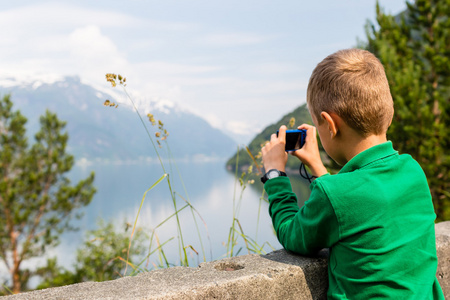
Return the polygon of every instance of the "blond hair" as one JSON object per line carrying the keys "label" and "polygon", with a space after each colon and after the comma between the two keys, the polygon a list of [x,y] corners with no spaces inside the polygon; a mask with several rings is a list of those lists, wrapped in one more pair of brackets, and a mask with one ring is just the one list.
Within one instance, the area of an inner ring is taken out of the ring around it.
{"label": "blond hair", "polygon": [[316,66],[309,81],[307,92],[307,101],[310,112],[321,123],[321,112],[335,113],[340,117],[351,127],[364,136],[372,134],[381,134],[386,132],[392,119],[394,110],[393,102],[384,68],[378,59],[370,52],[358,49],[345,49],[328,56]]}

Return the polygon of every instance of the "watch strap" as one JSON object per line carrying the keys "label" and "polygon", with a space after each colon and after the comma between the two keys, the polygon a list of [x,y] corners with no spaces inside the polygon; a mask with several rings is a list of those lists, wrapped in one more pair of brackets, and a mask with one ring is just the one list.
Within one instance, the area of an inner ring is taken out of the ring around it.
{"label": "watch strap", "polygon": [[268,175],[269,173],[275,171],[278,173],[278,176],[273,177],[273,178],[282,176],[287,177],[287,174],[285,172],[277,170],[278,169],[272,169],[268,171],[263,175],[265,176],[261,177],[261,180],[263,184],[270,179],[272,179],[268,177]]}

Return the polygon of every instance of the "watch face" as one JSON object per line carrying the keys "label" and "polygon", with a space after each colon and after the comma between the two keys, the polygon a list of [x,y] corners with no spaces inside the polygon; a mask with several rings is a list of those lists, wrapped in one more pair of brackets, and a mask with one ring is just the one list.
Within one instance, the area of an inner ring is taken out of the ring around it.
{"label": "watch face", "polygon": [[267,174],[267,178],[270,179],[277,177],[281,176],[280,175],[279,171],[275,170],[270,170]]}

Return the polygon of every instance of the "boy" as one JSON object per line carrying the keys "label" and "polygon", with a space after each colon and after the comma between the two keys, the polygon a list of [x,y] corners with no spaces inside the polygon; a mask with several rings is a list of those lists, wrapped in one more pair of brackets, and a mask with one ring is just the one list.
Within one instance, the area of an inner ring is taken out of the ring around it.
{"label": "boy", "polygon": [[[311,196],[299,210],[288,178],[284,172],[288,154],[284,150],[286,126],[281,126],[278,138],[274,133],[262,150],[264,167],[267,173],[262,179],[270,201],[269,212],[280,243],[288,250],[305,255],[316,253],[323,248],[330,248],[328,268],[329,280],[328,299],[373,299],[377,298],[416,299],[445,299],[436,277],[437,262],[434,227],[435,214],[425,175],[417,162],[408,155],[399,155],[386,138],[386,132],[393,118],[393,102],[383,67],[376,57],[369,52],[357,49],[349,49],[336,52],[319,63],[311,75],[307,91],[307,103],[315,127],[304,124],[298,128],[308,130],[304,147],[292,153],[309,168],[313,176],[318,177],[311,183]],[[316,127],[324,149],[330,157],[343,167],[337,175],[329,175],[320,158],[316,136]]]}

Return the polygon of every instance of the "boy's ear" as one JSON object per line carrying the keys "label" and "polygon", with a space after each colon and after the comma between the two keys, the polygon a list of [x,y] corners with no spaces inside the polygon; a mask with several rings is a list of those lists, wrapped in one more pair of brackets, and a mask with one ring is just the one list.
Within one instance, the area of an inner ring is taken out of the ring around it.
{"label": "boy's ear", "polygon": [[330,114],[326,112],[322,111],[321,114],[321,116],[322,120],[326,122],[328,129],[332,138],[336,136],[339,130],[339,121],[337,115],[336,115],[332,113]]}

